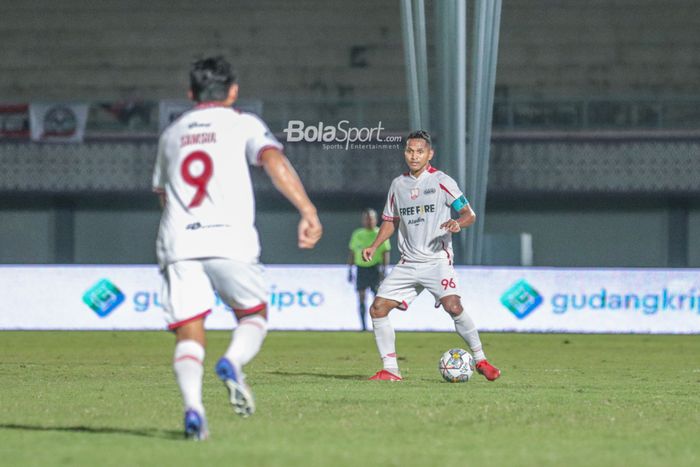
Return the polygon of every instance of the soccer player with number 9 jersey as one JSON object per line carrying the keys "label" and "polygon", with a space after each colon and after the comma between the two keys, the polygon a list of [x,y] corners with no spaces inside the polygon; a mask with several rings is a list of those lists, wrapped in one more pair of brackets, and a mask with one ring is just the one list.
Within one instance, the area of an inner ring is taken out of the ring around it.
{"label": "soccer player with number 9 jersey", "polygon": [[[429,164],[434,154],[429,133],[417,130],[407,137],[404,155],[409,171],[394,179],[391,185],[382,217],[383,221],[378,234],[371,246],[363,251],[363,256],[367,261],[373,256],[378,246],[388,239],[398,227],[398,245],[401,256],[400,260],[380,286],[370,310],[377,346],[384,368],[369,379],[396,381],[401,380],[395,347],[395,333],[388,316],[391,310],[395,308],[406,310],[411,302],[426,288],[436,299],[436,307],[441,304],[454,320],[456,330],[469,346],[476,361],[476,369],[491,382],[500,376],[500,370],[492,366],[486,359],[476,326],[471,318],[463,309],[459,294],[457,279],[453,264],[451,235],[473,224],[475,215],[466,199],[453,179]],[[456,220],[451,218],[452,208],[460,215]]]}
{"label": "soccer player with number 9 jersey", "polygon": [[164,131],[159,141],[157,160],[153,176],[153,190],[160,194],[163,208],[157,243],[157,256],[164,281],[163,302],[169,326],[176,336],[174,371],[183,396],[185,411],[185,436],[191,439],[207,439],[208,431],[202,399],[202,382],[205,339],[204,320],[214,304],[214,290],[233,310],[239,322],[228,349],[216,364],[216,373],[227,389],[235,412],[243,416],[250,416],[255,409],[253,396],[242,369],[259,352],[267,331],[267,289],[259,262],[260,246],[256,228],[254,195],[248,165],[263,166],[275,186],[299,211],[298,243],[300,248],[313,248],[321,237],[322,229],[317,213],[296,173],[282,152],[282,146],[258,117],[233,110],[232,105],[238,96],[238,87],[230,64],[220,56],[196,61],[190,72],[190,98],[196,102],[195,108],[181,116]]}

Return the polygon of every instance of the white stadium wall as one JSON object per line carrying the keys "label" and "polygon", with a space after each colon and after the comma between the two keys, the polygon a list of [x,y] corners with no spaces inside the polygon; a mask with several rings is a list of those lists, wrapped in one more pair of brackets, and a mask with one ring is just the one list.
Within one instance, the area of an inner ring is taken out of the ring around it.
{"label": "white stadium wall", "polygon": [[[483,331],[598,333],[668,333],[691,334],[700,333],[700,270],[509,268],[476,268],[458,267],[458,274],[465,307]],[[0,330],[163,330],[165,326],[160,296],[161,282],[156,266],[0,266],[0,292],[3,298],[0,316]],[[275,330],[360,330],[355,292],[346,279],[346,266],[267,266],[267,275],[270,291],[268,303],[270,327]],[[397,330],[453,331],[453,323],[446,313],[434,307],[433,299],[426,291],[405,311],[393,311],[391,318]],[[235,326],[234,319],[225,306],[212,297],[213,312],[206,322],[209,329],[229,329]]]}

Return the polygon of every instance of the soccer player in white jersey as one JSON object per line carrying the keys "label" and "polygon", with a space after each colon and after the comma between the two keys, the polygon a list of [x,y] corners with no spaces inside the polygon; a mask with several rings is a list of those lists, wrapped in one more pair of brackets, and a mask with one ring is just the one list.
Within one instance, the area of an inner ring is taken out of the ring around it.
{"label": "soccer player in white jersey", "polygon": [[[363,257],[367,260],[373,256],[377,247],[390,237],[398,227],[398,245],[401,256],[400,260],[380,286],[370,310],[377,347],[384,367],[369,379],[396,381],[401,380],[395,347],[395,333],[388,316],[394,308],[406,310],[411,302],[425,289],[429,290],[436,300],[454,320],[456,330],[469,346],[476,362],[476,370],[491,382],[500,376],[500,371],[488,362],[484,353],[477,329],[472,319],[463,309],[458,290],[458,280],[452,263],[453,258],[451,236],[474,223],[475,215],[469,204],[453,179],[429,164],[434,155],[429,134],[424,131],[415,131],[407,137],[404,155],[409,171],[394,179],[390,187],[382,217],[383,221],[378,234],[371,246],[363,251]],[[451,219],[451,208],[460,215],[457,219]]]}
{"label": "soccer player in white jersey", "polygon": [[238,95],[238,87],[230,64],[220,56],[196,61],[190,72],[190,97],[197,105],[171,124],[161,135],[153,178],[153,189],[161,195],[163,210],[157,242],[157,255],[164,282],[163,302],[170,330],[175,332],[174,372],[183,397],[185,409],[185,436],[192,439],[207,439],[208,431],[202,396],[203,361],[205,354],[204,318],[210,313],[215,301],[214,291],[233,309],[238,322],[229,347],[216,364],[216,373],[228,389],[230,401],[238,415],[249,416],[255,409],[253,397],[242,369],[259,352],[267,331],[266,286],[259,261],[260,247],[255,222],[254,196],[248,165],[263,166],[275,186],[299,211],[298,244],[300,248],[313,248],[322,235],[322,227],[316,211],[295,171],[281,151],[282,146],[258,117],[231,108]]}

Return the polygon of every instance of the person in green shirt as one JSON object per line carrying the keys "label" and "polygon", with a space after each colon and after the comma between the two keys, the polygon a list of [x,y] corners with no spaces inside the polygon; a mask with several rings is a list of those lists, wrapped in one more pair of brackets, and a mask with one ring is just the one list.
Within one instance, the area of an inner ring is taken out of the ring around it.
{"label": "person in green shirt", "polygon": [[[376,253],[370,261],[365,261],[362,256],[362,251],[371,245],[377,236],[379,229],[377,225],[377,212],[373,209],[367,208],[362,211],[362,227],[354,230],[349,243],[348,268],[348,281],[352,283],[356,279],[356,289],[358,293],[360,318],[363,330],[366,330],[366,305],[365,298],[368,287],[375,294],[385,275],[385,269],[389,262],[391,246],[389,240],[382,243],[377,249]],[[357,276],[353,277],[353,265],[357,266]]]}

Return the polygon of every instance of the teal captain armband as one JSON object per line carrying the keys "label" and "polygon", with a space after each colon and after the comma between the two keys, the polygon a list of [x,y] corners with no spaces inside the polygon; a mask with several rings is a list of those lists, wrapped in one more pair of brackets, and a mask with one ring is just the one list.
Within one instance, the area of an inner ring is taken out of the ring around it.
{"label": "teal captain armband", "polygon": [[454,210],[458,212],[463,208],[469,204],[468,200],[466,199],[464,195],[462,195],[453,202],[451,206]]}

